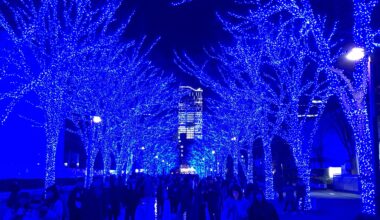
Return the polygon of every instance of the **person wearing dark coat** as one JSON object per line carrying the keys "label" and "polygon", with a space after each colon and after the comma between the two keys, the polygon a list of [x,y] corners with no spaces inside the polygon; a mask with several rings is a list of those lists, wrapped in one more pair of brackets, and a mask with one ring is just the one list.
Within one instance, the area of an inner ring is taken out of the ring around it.
{"label": "person wearing dark coat", "polygon": [[104,194],[103,192],[105,204],[105,213],[107,217],[106,218],[110,220],[115,219],[113,220],[117,220],[120,213],[121,203],[120,193],[121,191],[117,185],[116,185],[114,177],[111,177],[109,182],[110,183],[106,182],[106,186],[104,189]]}
{"label": "person wearing dark coat", "polygon": [[86,190],[85,192],[83,205],[84,205],[83,209],[84,215],[83,215],[86,219],[99,220],[103,220],[105,216],[105,204],[103,200],[103,191],[101,182],[99,180],[95,180],[97,181],[94,181],[90,189]]}
{"label": "person wearing dark coat", "polygon": [[159,179],[159,184],[158,184],[156,196],[157,196],[157,214],[160,219],[162,218],[164,209],[164,186],[162,178],[160,181]]}
{"label": "person wearing dark coat", "polygon": [[7,200],[6,204],[9,209],[14,209],[17,205],[18,199],[18,195],[20,191],[20,187],[18,183],[17,182],[13,182],[10,189],[10,194]]}
{"label": "person wearing dark coat", "polygon": [[254,196],[254,200],[251,206],[248,211],[248,215],[250,220],[278,220],[279,218],[277,212],[275,208],[271,203],[266,200],[263,193],[259,192]]}
{"label": "person wearing dark coat", "polygon": [[295,189],[293,185],[289,181],[284,188],[285,194],[285,200],[284,211],[287,212],[290,205],[291,211],[296,211],[296,199],[294,193],[295,195]]}
{"label": "person wearing dark coat", "polygon": [[180,192],[178,181],[175,180],[169,187],[168,192],[169,199],[170,205],[170,213],[173,214],[177,214],[178,210],[178,206],[180,201],[180,196],[179,192]]}
{"label": "person wearing dark coat", "polygon": [[184,179],[181,186],[180,191],[180,202],[181,206],[180,213],[182,217],[185,212],[187,216],[190,213],[188,213],[192,203],[193,196],[193,192],[192,187],[188,179]]}
{"label": "person wearing dark coat", "polygon": [[83,203],[84,191],[82,187],[81,188],[81,183],[78,183],[73,189],[70,193],[68,199],[68,200],[69,220],[77,220],[84,219],[83,212]]}
{"label": "person wearing dark coat", "polygon": [[216,183],[212,180],[209,183],[209,184],[206,196],[207,199],[208,209],[210,217],[211,220],[219,220],[220,218],[221,211],[220,208],[220,201],[221,199],[219,193],[220,195],[220,191]]}
{"label": "person wearing dark coat", "polygon": [[125,191],[124,197],[125,201],[125,220],[134,220],[135,218],[136,210],[140,199],[137,190],[136,183],[134,182],[128,182],[127,187]]}

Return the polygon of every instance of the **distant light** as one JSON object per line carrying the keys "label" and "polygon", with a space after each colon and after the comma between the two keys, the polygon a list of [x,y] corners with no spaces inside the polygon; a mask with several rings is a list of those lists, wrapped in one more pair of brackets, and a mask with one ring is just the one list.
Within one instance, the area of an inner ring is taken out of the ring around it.
{"label": "distant light", "polygon": [[304,117],[310,117],[308,118],[316,117],[319,115],[317,114],[311,114],[303,115],[299,114],[298,116],[299,118]]}
{"label": "distant light", "polygon": [[93,116],[92,122],[93,121],[95,123],[100,123],[102,120],[100,116]]}
{"label": "distant light", "polygon": [[329,178],[333,178],[334,175],[340,175],[342,174],[342,170],[341,167],[328,167],[328,172]]}
{"label": "distant light", "polygon": [[158,155],[156,155],[155,158],[158,159]]}
{"label": "distant light", "polygon": [[194,168],[192,167],[187,168],[189,167],[181,167],[180,169],[180,173],[183,174],[195,174],[196,172]]}
{"label": "distant light", "polygon": [[165,161],[166,160],[162,160],[163,164]]}
{"label": "distant light", "polygon": [[312,100],[312,103],[315,104],[319,104],[323,103],[322,100]]}
{"label": "distant light", "polygon": [[232,137],[231,139],[232,141],[236,141],[238,139],[236,137]]}
{"label": "distant light", "polygon": [[[64,166],[66,166],[67,168],[68,164],[67,161],[66,163],[65,161]],[[37,163],[37,165],[38,165],[38,164]]]}
{"label": "distant light", "polygon": [[189,89],[196,92],[203,92],[203,90],[201,88],[195,89],[189,86],[181,86],[178,88],[185,89]]}
{"label": "distant light", "polygon": [[241,158],[244,158],[244,155],[241,155]]}
{"label": "distant light", "polygon": [[135,173],[139,173],[139,169],[135,169]]}
{"label": "distant light", "polygon": [[40,166],[40,163],[38,161],[37,166]]}
{"label": "distant light", "polygon": [[180,146],[181,150],[184,146],[182,145]]}
{"label": "distant light", "polygon": [[79,167],[80,163],[78,162],[77,161],[76,166]]}
{"label": "distant light", "polygon": [[215,150],[212,150],[212,154],[215,154],[216,153]]}
{"label": "distant light", "polygon": [[351,61],[358,61],[362,59],[365,55],[364,49],[363,48],[355,47],[353,48],[347,53],[346,58],[347,59]]}
{"label": "distant light", "polygon": [[141,150],[145,150],[145,147],[143,146],[142,145]]}

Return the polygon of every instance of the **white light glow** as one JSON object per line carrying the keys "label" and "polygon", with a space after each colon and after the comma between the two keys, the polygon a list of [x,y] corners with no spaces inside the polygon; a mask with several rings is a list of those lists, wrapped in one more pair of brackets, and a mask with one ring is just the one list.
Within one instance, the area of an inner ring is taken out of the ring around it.
{"label": "white light glow", "polygon": [[333,178],[334,175],[341,175],[342,171],[341,167],[330,167],[329,166],[328,171],[329,178]]}
{"label": "white light glow", "polygon": [[66,166],[67,168],[68,164],[67,161],[66,163],[65,161],[64,166]]}
{"label": "white light glow", "polygon": [[346,58],[347,59],[351,61],[358,61],[362,59],[365,55],[364,49],[362,48],[354,47],[356,48],[352,48],[350,52],[347,53]]}
{"label": "white light glow", "polygon": [[196,172],[194,168],[192,167],[181,167],[180,169],[180,173],[183,174],[195,174]]}
{"label": "white light glow", "polygon": [[314,118],[312,117],[316,117],[319,115],[317,114],[309,114],[303,115],[299,114],[298,116],[299,118],[303,117]]}
{"label": "white light glow", "polygon": [[95,123],[100,123],[102,120],[100,116],[93,116],[92,122],[93,121]]}
{"label": "white light glow", "polygon": [[322,100],[312,100],[312,103],[315,104],[321,104],[322,102]]}

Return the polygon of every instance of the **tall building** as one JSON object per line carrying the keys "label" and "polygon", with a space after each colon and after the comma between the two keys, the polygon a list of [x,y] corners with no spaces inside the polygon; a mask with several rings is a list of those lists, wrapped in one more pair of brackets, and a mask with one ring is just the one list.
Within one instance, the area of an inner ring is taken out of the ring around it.
{"label": "tall building", "polygon": [[189,86],[180,86],[181,91],[184,94],[179,104],[179,116],[178,114],[179,120],[178,137],[180,140],[181,134],[186,134],[186,139],[202,139],[202,117],[203,103],[203,99],[202,95],[203,91],[201,88],[195,89]]}
{"label": "tall building", "polygon": [[181,165],[187,165],[187,156],[189,153],[192,143],[196,140],[202,139],[202,117],[203,103],[203,99],[202,95],[203,91],[201,88],[195,89],[189,86],[180,86],[180,92],[182,93],[182,97],[179,103],[178,122],[179,122],[178,129],[178,143],[180,154],[180,160]]}

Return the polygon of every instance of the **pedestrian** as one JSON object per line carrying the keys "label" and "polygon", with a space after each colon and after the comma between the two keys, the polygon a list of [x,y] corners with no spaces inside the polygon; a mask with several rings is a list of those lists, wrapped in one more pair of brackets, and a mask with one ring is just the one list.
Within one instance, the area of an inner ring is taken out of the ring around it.
{"label": "pedestrian", "polygon": [[294,193],[295,195],[295,190],[293,184],[290,183],[292,182],[287,182],[286,186],[284,187],[285,195],[285,200],[284,211],[287,212],[290,205],[290,211],[292,211],[292,212],[296,210],[296,199]]}
{"label": "pedestrian", "polygon": [[47,220],[63,220],[63,202],[61,201],[57,186],[56,185],[52,185],[46,189],[46,198],[45,200],[40,208],[40,219]]}
{"label": "pedestrian", "polygon": [[230,190],[230,193],[228,198],[224,201],[222,211],[221,219],[224,220],[247,220],[248,218],[248,209],[247,204],[249,203],[245,200],[243,200],[243,196],[241,188],[237,185],[233,185]]}
{"label": "pedestrian", "polygon": [[252,220],[278,220],[279,218],[276,210],[274,206],[269,202],[265,199],[264,194],[260,191],[254,195],[254,200],[248,211],[249,219]]}
{"label": "pedestrian", "polygon": [[68,200],[69,219],[72,220],[78,220],[83,219],[83,204],[84,190],[81,182],[78,182],[69,195]]}

